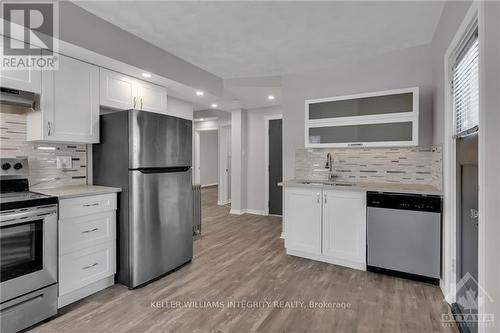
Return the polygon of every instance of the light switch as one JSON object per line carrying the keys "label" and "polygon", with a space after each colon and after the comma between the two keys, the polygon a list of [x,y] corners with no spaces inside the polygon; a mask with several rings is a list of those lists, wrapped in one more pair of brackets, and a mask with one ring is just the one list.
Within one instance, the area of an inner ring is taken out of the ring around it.
{"label": "light switch", "polygon": [[58,156],[56,157],[57,161],[57,168],[59,169],[63,169],[72,168],[72,160],[71,156]]}

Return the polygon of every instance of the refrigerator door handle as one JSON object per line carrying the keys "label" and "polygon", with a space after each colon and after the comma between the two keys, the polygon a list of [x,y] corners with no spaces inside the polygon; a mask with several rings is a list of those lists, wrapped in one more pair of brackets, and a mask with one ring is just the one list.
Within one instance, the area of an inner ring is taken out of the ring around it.
{"label": "refrigerator door handle", "polygon": [[138,171],[144,174],[151,174],[166,173],[185,172],[190,170],[192,168],[189,166],[183,166],[179,167],[163,167],[155,168],[157,167],[151,168],[144,168],[128,169],[131,171]]}

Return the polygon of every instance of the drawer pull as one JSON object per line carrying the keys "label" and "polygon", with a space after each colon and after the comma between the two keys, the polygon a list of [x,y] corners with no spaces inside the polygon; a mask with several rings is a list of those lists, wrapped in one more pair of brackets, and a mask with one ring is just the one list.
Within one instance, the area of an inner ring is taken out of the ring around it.
{"label": "drawer pull", "polygon": [[92,204],[85,204],[82,206],[86,207],[97,206],[100,204],[98,203],[94,203]]}
{"label": "drawer pull", "polygon": [[99,230],[99,228],[95,228],[93,229],[82,231],[83,234],[88,233],[89,233]]}
{"label": "drawer pull", "polygon": [[96,263],[95,263],[91,265],[82,267],[82,269],[87,270],[85,269],[89,269],[98,265],[97,261]]}

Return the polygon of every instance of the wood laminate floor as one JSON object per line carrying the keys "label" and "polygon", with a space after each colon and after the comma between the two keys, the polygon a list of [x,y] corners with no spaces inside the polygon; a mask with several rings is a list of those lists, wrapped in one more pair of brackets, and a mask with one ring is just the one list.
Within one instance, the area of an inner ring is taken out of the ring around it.
{"label": "wood laminate floor", "polygon": [[[217,188],[203,189],[203,230],[201,238],[195,241],[193,262],[140,289],[130,290],[121,285],[116,285],[62,309],[57,317],[32,329],[36,332],[282,332],[457,332],[455,326],[447,327],[441,323],[441,315],[450,311],[438,287],[393,277],[355,270],[286,255],[280,238],[281,228],[281,219],[277,217],[266,217],[246,214],[241,216],[229,215],[229,207],[217,205]],[[310,307],[310,301],[323,308]]]}

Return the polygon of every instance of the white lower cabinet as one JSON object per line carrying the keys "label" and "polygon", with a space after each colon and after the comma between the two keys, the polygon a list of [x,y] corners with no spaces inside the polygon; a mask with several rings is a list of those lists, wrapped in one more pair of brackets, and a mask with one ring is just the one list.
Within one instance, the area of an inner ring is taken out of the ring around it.
{"label": "white lower cabinet", "polygon": [[366,269],[366,193],[363,191],[351,191],[323,190],[323,208],[322,255],[329,258],[333,261],[338,264],[361,269]]}
{"label": "white lower cabinet", "polygon": [[316,190],[312,189],[298,188],[287,188],[285,191],[285,218],[286,222],[285,227],[285,245],[287,249],[292,250],[301,251],[314,254],[321,254],[321,205],[322,207],[321,189]]}
{"label": "white lower cabinet", "polygon": [[58,307],[64,306],[89,295],[114,284],[114,275],[116,271],[116,194],[104,194],[59,200],[59,288]]}
{"label": "white lower cabinet", "polygon": [[362,270],[366,270],[366,193],[362,191],[320,189],[296,187],[287,187],[285,191],[285,210],[284,214],[285,246],[288,254],[326,262]]}

